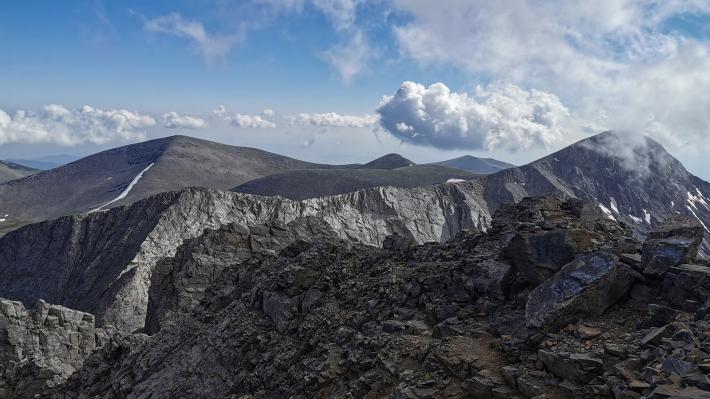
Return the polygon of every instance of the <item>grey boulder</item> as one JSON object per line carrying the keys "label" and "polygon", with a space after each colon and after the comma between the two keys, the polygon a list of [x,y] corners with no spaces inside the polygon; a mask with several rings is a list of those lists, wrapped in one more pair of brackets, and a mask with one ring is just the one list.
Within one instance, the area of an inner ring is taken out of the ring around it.
{"label": "grey boulder", "polygon": [[685,263],[693,262],[697,257],[699,248],[703,241],[703,227],[699,222],[680,215],[675,215],[670,217],[649,235],[642,248],[642,266],[645,274],[659,276],[664,274],[672,267]]}
{"label": "grey boulder", "polygon": [[599,315],[626,293],[633,280],[631,271],[612,254],[594,253],[580,257],[566,265],[557,273],[534,289],[529,295],[525,310],[526,324],[531,327],[541,328],[546,327],[559,327],[586,315]]}

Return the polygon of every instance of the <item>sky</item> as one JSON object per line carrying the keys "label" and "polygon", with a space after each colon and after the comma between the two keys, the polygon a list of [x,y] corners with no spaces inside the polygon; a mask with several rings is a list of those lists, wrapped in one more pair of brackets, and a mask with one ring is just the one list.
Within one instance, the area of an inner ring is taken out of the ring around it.
{"label": "sky", "polygon": [[522,165],[585,137],[607,130],[648,135],[661,143],[693,173],[710,181],[710,164],[706,159],[710,146],[710,0],[600,0],[596,1],[528,0],[489,1],[485,0],[322,0],[44,1],[6,0],[0,13],[0,158],[33,158],[56,154],[85,155],[116,146],[180,133],[230,144],[257,147],[310,161],[334,163],[364,162],[394,151],[416,162],[430,162],[464,155],[489,156]]}

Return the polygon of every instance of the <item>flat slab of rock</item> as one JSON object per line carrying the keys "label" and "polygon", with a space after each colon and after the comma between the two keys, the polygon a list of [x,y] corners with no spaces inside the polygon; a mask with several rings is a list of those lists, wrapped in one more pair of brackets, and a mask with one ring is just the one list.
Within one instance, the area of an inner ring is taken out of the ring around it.
{"label": "flat slab of rock", "polygon": [[649,234],[647,241],[643,244],[641,265],[645,274],[659,276],[665,274],[669,268],[685,263],[693,262],[696,258],[703,240],[704,228],[698,221],[679,215],[674,215],[669,218]]}
{"label": "flat slab of rock", "polygon": [[585,315],[597,315],[601,314],[627,292],[633,279],[630,271],[627,266],[619,262],[617,257],[609,254],[597,253],[582,256],[566,265],[557,273],[534,289],[529,295],[525,310],[526,324],[531,327],[541,328],[546,327],[560,327]]}

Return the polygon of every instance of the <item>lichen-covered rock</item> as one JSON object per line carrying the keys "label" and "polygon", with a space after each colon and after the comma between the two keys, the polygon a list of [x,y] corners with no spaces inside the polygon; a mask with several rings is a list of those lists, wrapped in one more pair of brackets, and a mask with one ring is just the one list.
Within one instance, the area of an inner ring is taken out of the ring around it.
{"label": "lichen-covered rock", "polygon": [[557,273],[534,289],[529,295],[525,311],[527,324],[532,327],[543,328],[559,328],[580,317],[588,315],[599,315],[626,293],[633,280],[631,271],[613,255],[601,253],[596,253],[582,256],[565,266]]}

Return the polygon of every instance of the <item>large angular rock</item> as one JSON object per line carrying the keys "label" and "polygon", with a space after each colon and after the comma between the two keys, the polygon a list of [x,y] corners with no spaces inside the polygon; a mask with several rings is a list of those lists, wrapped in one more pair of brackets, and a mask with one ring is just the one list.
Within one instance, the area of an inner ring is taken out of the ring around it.
{"label": "large angular rock", "polygon": [[40,301],[35,304],[35,308],[28,310],[22,303],[0,298],[0,398],[29,398],[63,382],[73,373],[83,365],[84,361],[94,349],[106,342],[114,332],[95,328],[93,315]]}
{"label": "large angular rock", "polygon": [[650,233],[642,249],[642,265],[644,274],[660,276],[667,272],[669,268],[694,261],[697,257],[699,248],[702,243],[704,230],[702,225],[698,221],[679,215],[675,215],[670,217],[660,225],[657,229]]}
{"label": "large angular rock", "polygon": [[572,240],[568,231],[559,229],[550,231],[544,231],[528,234],[519,234],[513,237],[506,250],[506,254],[520,271],[534,284],[538,284],[551,276],[563,266],[573,260],[577,252],[576,245]]}
{"label": "large angular rock", "polygon": [[596,253],[582,256],[563,267],[558,273],[535,288],[529,295],[525,311],[526,322],[528,326],[540,328],[547,327],[559,327],[586,315],[599,315],[626,293],[633,279],[630,270],[613,255],[601,253]]}
{"label": "large angular rock", "polygon": [[474,276],[471,277],[476,295],[493,297],[497,298],[501,298],[507,295],[513,282],[514,276],[514,268],[510,265],[493,260],[486,260],[479,263]]}
{"label": "large angular rock", "polygon": [[662,298],[664,299],[675,308],[693,312],[697,311],[700,306],[710,300],[710,267],[694,264],[685,264],[669,268],[663,277],[661,293]]}
{"label": "large angular rock", "polygon": [[550,351],[540,350],[537,355],[551,373],[560,378],[578,382],[587,383],[597,376],[603,374],[604,370],[604,365],[602,360],[583,354],[577,354],[555,353]]}
{"label": "large angular rock", "polygon": [[[517,269],[522,272],[532,285],[537,285],[550,277],[579,254],[599,250],[604,243],[608,243],[616,254],[624,245],[624,237],[631,236],[631,232],[624,226],[604,216],[597,206],[591,203],[573,199],[565,201],[556,198],[544,197],[526,198],[515,206],[503,206],[495,214],[491,231],[510,234],[510,240],[501,239],[504,257],[508,258]],[[505,234],[500,234],[503,239]]]}

